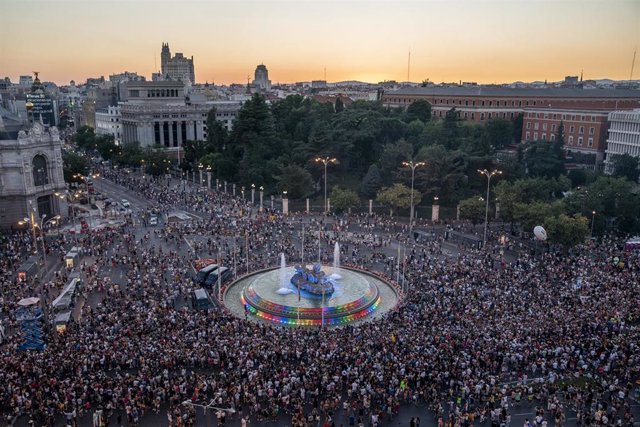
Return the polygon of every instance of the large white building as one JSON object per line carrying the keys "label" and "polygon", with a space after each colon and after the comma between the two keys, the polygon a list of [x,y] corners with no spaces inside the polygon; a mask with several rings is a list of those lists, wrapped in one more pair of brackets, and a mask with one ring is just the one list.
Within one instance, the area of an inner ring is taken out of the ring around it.
{"label": "large white building", "polygon": [[54,194],[64,192],[66,188],[63,176],[63,169],[61,149],[61,142],[57,128],[53,127],[47,127],[37,121],[26,131],[20,130],[16,140],[0,140],[0,228],[10,228],[25,218],[38,224],[43,223],[57,215],[67,216],[67,204]]}
{"label": "large white building", "polygon": [[157,82],[130,82],[127,86],[127,102],[119,102],[122,128],[122,143],[139,142],[142,147],[159,145],[171,150],[177,151],[187,140],[205,140],[207,136],[206,131],[207,113],[211,107],[201,104],[192,104],[186,101],[183,82],[177,81],[159,81]]}
{"label": "large white building", "polygon": [[615,156],[619,155],[628,154],[635,157],[640,157],[640,109],[628,111],[614,111],[609,113],[608,118],[609,124],[606,153],[605,168],[605,173],[610,174],[614,171]]}
{"label": "large white building", "polygon": [[116,144],[121,144],[122,140],[122,131],[120,107],[118,106],[108,106],[106,109],[96,110],[95,119],[96,129],[95,127],[96,134],[103,135],[112,135]]}

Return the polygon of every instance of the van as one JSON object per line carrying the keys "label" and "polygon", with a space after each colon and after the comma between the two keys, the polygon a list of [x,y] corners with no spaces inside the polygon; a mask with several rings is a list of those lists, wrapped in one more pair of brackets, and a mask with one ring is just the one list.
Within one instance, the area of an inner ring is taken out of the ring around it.
{"label": "van", "polygon": [[223,286],[231,277],[232,272],[228,267],[221,266],[215,271],[209,274],[209,275],[206,279],[204,286],[208,288],[213,288],[211,287],[217,286],[219,274],[221,283]]}
{"label": "van", "polygon": [[208,293],[205,289],[199,288],[201,289],[196,289],[193,293],[193,307],[198,310],[206,310],[212,307],[212,303],[211,298]]}
{"label": "van", "polygon": [[149,220],[149,225],[152,226],[157,226],[158,224],[158,217],[154,215],[155,216],[151,216]]}
{"label": "van", "polygon": [[219,267],[218,266],[217,264],[210,264],[200,270],[196,275],[195,282],[201,285],[204,284],[208,276]]}
{"label": "van", "polygon": [[62,333],[66,332],[67,326],[70,322],[72,319],[72,312],[70,311],[65,311],[67,312],[58,313],[55,318],[54,322],[55,324],[55,328],[58,333]]}

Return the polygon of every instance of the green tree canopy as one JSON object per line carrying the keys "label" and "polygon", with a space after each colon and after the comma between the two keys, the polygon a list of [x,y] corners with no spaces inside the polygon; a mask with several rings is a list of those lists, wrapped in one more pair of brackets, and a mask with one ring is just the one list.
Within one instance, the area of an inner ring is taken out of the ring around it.
{"label": "green tree canopy", "polygon": [[277,177],[277,187],[280,192],[287,191],[290,198],[295,199],[303,198],[309,195],[313,189],[313,182],[311,174],[305,169],[296,165],[291,165],[283,168],[281,172]]}
{"label": "green tree canopy", "polygon": [[[408,209],[411,205],[411,189],[403,184],[394,184],[393,186],[384,188],[377,194],[376,200],[382,204],[390,208],[390,215],[393,215],[393,211],[396,209]],[[414,189],[414,206],[420,203],[422,196],[419,192]]]}
{"label": "green tree canopy", "polygon": [[357,207],[360,203],[360,200],[358,196],[354,191],[341,188],[337,186],[332,189],[330,198],[331,202],[331,209],[339,213],[347,211],[351,208]]}
{"label": "green tree canopy", "polygon": [[460,214],[461,218],[471,221],[473,225],[479,224],[484,221],[486,205],[486,203],[482,197],[478,196],[472,196],[472,197],[462,200],[459,205],[460,209]]}
{"label": "green tree canopy", "polygon": [[563,214],[557,217],[548,217],[545,221],[545,229],[547,232],[549,242],[562,245],[566,249],[570,248],[578,244],[583,243],[590,232],[588,225],[588,221],[586,217],[580,215],[570,216]]}
{"label": "green tree canopy", "polygon": [[369,167],[369,169],[367,173],[362,180],[360,188],[360,193],[364,196],[371,199],[375,197],[377,193],[381,188],[383,184],[383,178],[380,170],[377,165],[374,164]]}
{"label": "green tree canopy", "polygon": [[415,120],[419,120],[424,123],[430,121],[431,117],[431,105],[428,101],[424,100],[418,100],[413,102],[409,105],[405,114],[405,122],[409,123]]}
{"label": "green tree canopy", "polygon": [[69,151],[64,150],[62,154],[63,166],[63,174],[65,182],[77,182],[80,181],[73,176],[75,175],[81,175],[86,176],[89,172],[89,160],[85,157],[79,154]]}
{"label": "green tree canopy", "polygon": [[640,174],[639,163],[639,159],[630,155],[625,153],[626,154],[613,156],[613,161],[614,169],[613,176],[619,178],[625,178],[634,183],[638,183],[638,178]]}

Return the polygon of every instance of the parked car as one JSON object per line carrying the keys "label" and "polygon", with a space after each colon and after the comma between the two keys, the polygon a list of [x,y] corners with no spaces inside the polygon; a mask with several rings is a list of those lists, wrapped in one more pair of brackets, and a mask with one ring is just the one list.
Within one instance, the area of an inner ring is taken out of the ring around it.
{"label": "parked car", "polygon": [[122,199],[121,202],[122,206],[126,208],[130,208],[130,202],[126,199]]}
{"label": "parked car", "polygon": [[151,216],[149,220],[149,225],[153,226],[157,226],[158,224],[158,217],[156,216]]}

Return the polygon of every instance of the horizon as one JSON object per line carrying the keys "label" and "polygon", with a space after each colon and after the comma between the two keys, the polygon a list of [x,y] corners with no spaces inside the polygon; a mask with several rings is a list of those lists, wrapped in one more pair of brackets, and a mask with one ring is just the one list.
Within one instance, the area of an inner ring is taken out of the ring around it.
{"label": "horizon", "polygon": [[[266,64],[273,85],[315,80],[378,82],[393,80],[400,82],[476,82],[480,84],[544,81],[554,82],[583,73],[585,80],[629,80],[633,55],[640,41],[640,2],[629,0],[568,0],[557,2],[542,0],[508,0],[400,1],[270,1],[164,1],[132,0],[115,2],[127,8],[114,8],[113,3],[103,0],[80,2],[69,0],[7,0],[0,21],[0,77],[18,78],[38,70],[42,80],[62,85],[131,70],[149,79],[159,66],[161,43],[168,42],[173,56],[178,52],[194,59],[196,82],[226,85],[252,80],[255,67],[261,63]],[[43,50],[43,40],[55,40],[55,45]]]}

